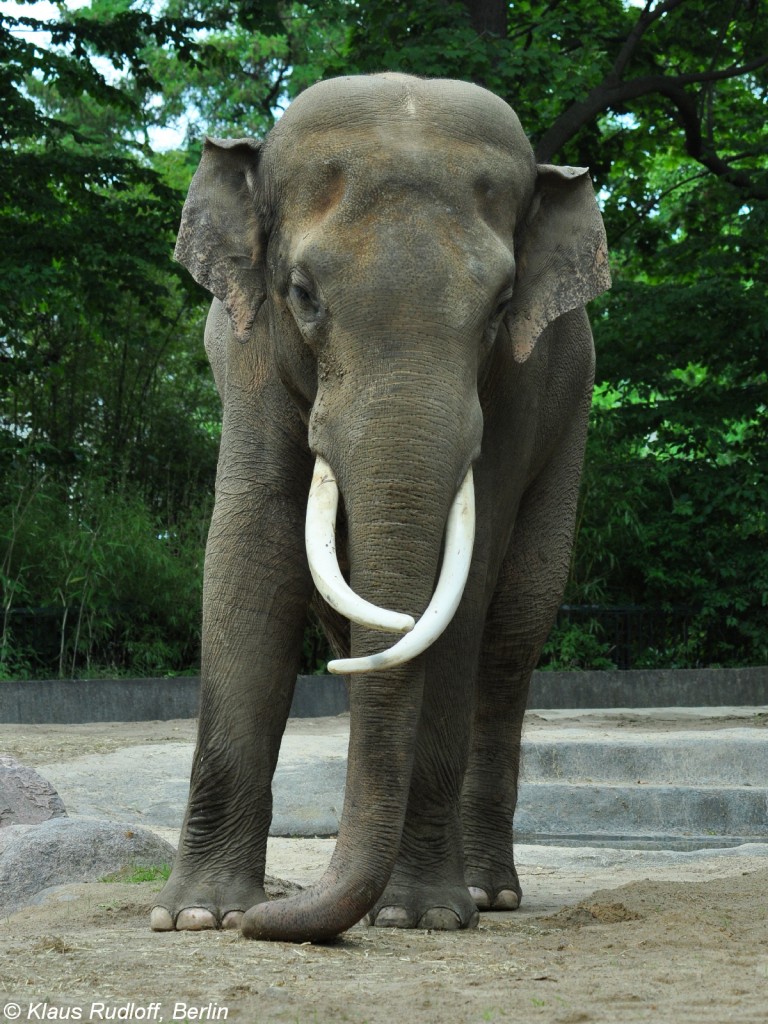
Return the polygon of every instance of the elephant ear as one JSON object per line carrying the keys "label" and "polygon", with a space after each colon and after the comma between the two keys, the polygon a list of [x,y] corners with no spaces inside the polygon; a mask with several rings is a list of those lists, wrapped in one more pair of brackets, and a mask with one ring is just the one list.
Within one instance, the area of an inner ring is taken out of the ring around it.
{"label": "elephant ear", "polygon": [[506,321],[516,361],[523,362],[529,357],[540,335],[547,325],[563,314],[584,304],[611,287],[605,231],[587,168],[539,165],[536,189],[516,252],[517,272],[515,288]]}
{"label": "elephant ear", "polygon": [[195,280],[222,301],[228,313],[235,336],[241,342],[247,341],[266,292],[263,268],[261,232],[257,220],[253,198],[255,177],[261,143],[253,139],[221,140],[206,137],[201,162],[193,178],[183,210],[174,256],[191,274]]}

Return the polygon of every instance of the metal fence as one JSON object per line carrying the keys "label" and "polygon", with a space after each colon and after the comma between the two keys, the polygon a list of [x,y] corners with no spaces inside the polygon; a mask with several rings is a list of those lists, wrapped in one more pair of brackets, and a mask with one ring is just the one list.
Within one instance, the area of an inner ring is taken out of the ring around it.
{"label": "metal fence", "polygon": [[[591,646],[601,660],[596,664],[575,664],[577,668],[597,667],[627,669],[642,667],[679,667],[686,660],[682,656],[689,642],[694,611],[690,608],[662,609],[639,606],[562,605],[556,621],[561,634],[569,626],[575,626],[594,641]],[[65,620],[65,608],[13,609],[8,616],[7,626],[13,646],[30,666],[40,672],[57,675],[61,658],[62,631]],[[116,631],[114,636],[102,638],[98,654],[115,664],[130,663],[130,655],[125,647],[127,638]],[[325,638],[309,628],[304,644],[303,660],[308,665],[326,659]],[[554,661],[565,667],[555,645],[550,644],[550,653],[544,657],[543,664]],[[311,672],[317,669],[305,666],[302,671]]]}
{"label": "metal fence", "polygon": [[575,625],[592,634],[601,646],[603,655],[619,669],[630,669],[658,661],[660,665],[674,655],[677,659],[688,646],[694,610],[690,608],[659,609],[635,605],[615,606],[585,605],[562,605],[558,613],[557,624],[561,629],[570,625]]}

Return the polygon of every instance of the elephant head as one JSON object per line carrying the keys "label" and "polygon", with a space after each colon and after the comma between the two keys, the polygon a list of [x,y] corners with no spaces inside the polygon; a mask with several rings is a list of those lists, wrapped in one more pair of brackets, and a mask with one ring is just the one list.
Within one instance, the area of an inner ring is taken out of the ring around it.
{"label": "elephant head", "polygon": [[[392,865],[403,817],[424,671],[424,653],[452,620],[471,568],[474,531],[472,468],[483,449],[482,383],[498,371],[500,348],[521,365],[532,357],[537,340],[548,324],[606,289],[608,281],[605,235],[585,169],[538,166],[514,111],[502,100],[473,85],[390,74],[323,81],[300,95],[264,141],[208,139],[184,209],[176,255],[198,281],[224,304],[236,340],[260,347],[306,427],[306,444],[316,460],[307,513],[308,563],[321,596],[351,621],[351,657],[331,664],[332,671],[367,674],[353,690],[351,747],[347,797],[336,856],[323,887],[283,914],[284,929],[268,924],[273,908],[261,907],[250,934],[316,938],[336,933],[363,915],[382,889]],[[340,492],[347,525],[348,584],[334,556],[334,521]],[[375,760],[371,733],[385,728],[400,737]],[[386,827],[374,827],[365,814],[377,802],[388,806]],[[377,851],[362,870],[356,849],[366,836]],[[381,654],[383,629],[406,634]],[[376,777],[387,761],[387,791],[378,793]]]}

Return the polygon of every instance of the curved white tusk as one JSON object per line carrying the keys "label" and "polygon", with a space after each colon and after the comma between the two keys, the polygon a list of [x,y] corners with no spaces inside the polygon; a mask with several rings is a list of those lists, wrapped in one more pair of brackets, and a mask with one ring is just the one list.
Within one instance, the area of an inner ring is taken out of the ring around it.
{"label": "curved white tusk", "polygon": [[308,501],[305,530],[305,542],[310,571],[319,593],[329,604],[348,619],[370,628],[392,632],[408,632],[414,628],[414,620],[412,616],[391,611],[369,603],[357,595],[344,580],[338,564],[335,545],[335,527],[338,504],[338,487],[332,468],[319,455],[316,460]]}
{"label": "curved white tusk", "polygon": [[353,674],[386,669],[402,664],[416,657],[429,647],[444,631],[452,619],[460,603],[471,565],[475,527],[475,507],[472,471],[470,467],[457,494],[448,517],[446,528],[443,563],[439,580],[429,605],[411,632],[387,650],[367,657],[334,660],[328,663],[328,671],[335,674]]}

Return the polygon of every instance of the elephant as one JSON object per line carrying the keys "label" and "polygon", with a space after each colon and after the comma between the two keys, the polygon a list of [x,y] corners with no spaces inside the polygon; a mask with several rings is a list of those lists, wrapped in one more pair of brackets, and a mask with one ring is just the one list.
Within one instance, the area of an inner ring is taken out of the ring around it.
{"label": "elephant", "polygon": [[[512,848],[521,730],[531,676],[554,620],[568,576],[594,371],[594,344],[584,305],[610,287],[605,231],[587,168],[538,165],[517,116],[504,100],[472,83],[387,73],[326,79],[300,93],[264,139],[207,139],[182,212],[175,257],[213,297],[204,339],[223,407],[222,438],[204,569],[201,695],[189,800],[173,870],[150,913],[153,930],[239,928],[248,939],[328,941],[356,924],[425,929],[472,928],[480,911],[516,909],[522,896]],[[293,896],[267,901],[264,875],[273,775],[298,673],[302,635],[311,606],[337,655],[328,670],[349,677],[350,719],[347,783],[335,851],[322,879]]]}

